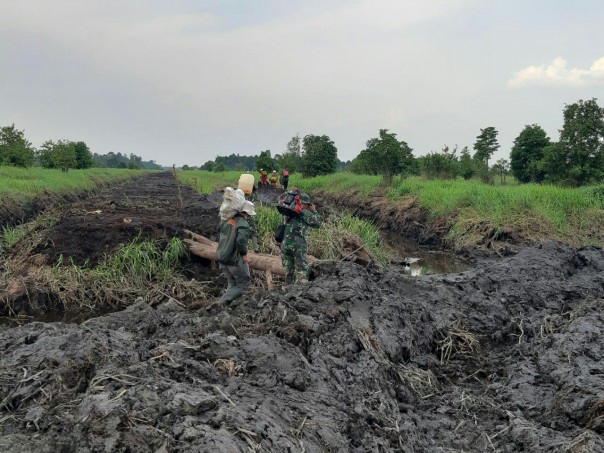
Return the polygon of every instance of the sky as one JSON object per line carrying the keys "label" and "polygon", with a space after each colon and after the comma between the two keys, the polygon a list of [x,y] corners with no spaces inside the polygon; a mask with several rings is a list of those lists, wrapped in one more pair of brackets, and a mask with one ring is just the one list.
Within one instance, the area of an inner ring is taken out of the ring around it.
{"label": "sky", "polygon": [[595,0],[267,0],[0,0],[0,126],[15,124],[37,148],[48,139],[84,140],[94,153],[133,153],[163,165],[200,165],[222,154],[254,155],[268,148],[274,154],[282,153],[293,135],[327,135],[335,142],[340,160],[352,160],[381,129],[388,129],[410,145],[416,156],[455,146],[472,148],[481,129],[492,126],[498,130],[500,147],[493,159],[508,158],[514,140],[527,124],[540,124],[554,141],[558,139],[564,105],[596,97],[604,107],[604,1]]}

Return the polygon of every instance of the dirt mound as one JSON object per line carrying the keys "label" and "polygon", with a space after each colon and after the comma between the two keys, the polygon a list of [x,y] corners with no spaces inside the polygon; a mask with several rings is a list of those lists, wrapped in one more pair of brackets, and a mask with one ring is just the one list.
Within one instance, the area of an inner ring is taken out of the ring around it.
{"label": "dirt mound", "polygon": [[31,198],[16,197],[10,194],[3,195],[0,207],[0,227],[7,226],[11,227],[30,220],[46,209],[74,202],[88,197],[105,184],[100,182],[98,188],[91,190],[80,190],[76,192],[66,193],[56,193],[45,191]]}
{"label": "dirt mound", "polygon": [[202,233],[213,234],[217,223],[216,210],[217,204],[205,197],[201,197],[188,186],[180,186],[172,174],[168,172],[144,175],[140,178],[119,183],[84,200],[70,204],[60,215],[59,221],[45,232],[40,244],[33,252],[45,256],[48,264],[55,264],[61,255],[64,262],[72,261],[79,266],[87,262],[94,266],[105,254],[113,252],[119,244],[131,242],[137,238],[152,239],[162,242],[181,234],[183,228],[188,228]]}
{"label": "dirt mound", "polygon": [[170,302],[154,309],[140,302],[121,312],[73,325],[36,323],[0,332],[0,450],[7,451],[375,451],[435,452],[450,451],[602,451],[604,447],[604,345],[601,340],[604,328],[601,294],[604,287],[604,251],[597,249],[574,250],[551,242],[540,248],[526,249],[516,256],[465,273],[410,279],[395,273],[370,270],[348,263],[319,262],[314,268],[310,284],[245,297],[239,306],[196,317]]}

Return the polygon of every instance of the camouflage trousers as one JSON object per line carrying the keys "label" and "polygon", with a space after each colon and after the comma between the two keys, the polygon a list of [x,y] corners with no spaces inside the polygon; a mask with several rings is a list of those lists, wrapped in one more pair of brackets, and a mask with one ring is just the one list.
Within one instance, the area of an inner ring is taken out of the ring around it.
{"label": "camouflage trousers", "polygon": [[308,276],[307,247],[300,247],[296,249],[290,249],[282,246],[281,254],[282,264],[285,271],[285,284],[302,283],[307,281]]}

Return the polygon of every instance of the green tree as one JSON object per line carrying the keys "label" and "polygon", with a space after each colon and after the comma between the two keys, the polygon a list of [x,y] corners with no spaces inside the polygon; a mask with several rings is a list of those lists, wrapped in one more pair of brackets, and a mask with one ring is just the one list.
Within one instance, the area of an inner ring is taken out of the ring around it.
{"label": "green tree", "polygon": [[76,168],[81,169],[91,168],[93,163],[93,157],[91,152],[86,143],[82,141],[79,141],[74,144],[76,155]]}
{"label": "green tree", "polygon": [[467,146],[462,149],[460,156],[459,163],[459,173],[465,180],[469,180],[475,175],[476,171],[476,166],[475,161],[472,157]]}
{"label": "green tree", "polygon": [[587,101],[580,100],[576,103],[565,106],[563,127],[560,133],[560,147],[565,164],[565,172],[561,182],[576,186],[602,181],[604,174],[604,108],[599,107],[595,98]]}
{"label": "green tree", "polygon": [[306,135],[303,140],[303,151],[301,166],[302,172],[305,177],[309,177],[333,173],[336,171],[338,159],[337,156],[337,149],[333,141],[326,135],[319,136],[315,135]]}
{"label": "green tree", "polygon": [[203,164],[200,168],[202,170],[204,170],[212,172],[215,166],[215,162],[213,161],[207,161],[207,162]]}
{"label": "green tree", "polygon": [[505,178],[506,176],[509,172],[510,168],[510,164],[508,160],[502,158],[497,161],[492,167],[492,171],[500,176],[501,182],[503,185],[505,182]]}
{"label": "green tree", "polygon": [[474,145],[475,155],[474,153],[474,158],[477,162],[482,164],[481,175],[482,178],[485,182],[489,180],[488,166],[488,162],[492,155],[500,146],[497,140],[498,131],[493,127],[488,127],[482,130]]}
{"label": "green tree", "polygon": [[283,154],[278,160],[278,164],[281,169],[288,169],[290,174],[295,172],[299,170],[301,165],[301,139],[299,134],[294,135],[286,145],[286,150]]}
{"label": "green tree", "polygon": [[52,154],[53,164],[54,168],[59,168],[66,173],[71,168],[76,168],[77,163],[76,150],[75,143],[69,141],[59,140],[54,146],[52,150]]}
{"label": "green tree", "polygon": [[41,146],[36,153],[40,166],[44,168],[55,168],[54,163],[53,150],[56,144],[51,140],[46,140]]}
{"label": "green tree", "polygon": [[276,165],[274,161],[271,156],[271,150],[267,150],[261,152],[255,163],[256,168],[259,172],[262,168],[270,173],[274,169],[276,169]]}
{"label": "green tree", "polygon": [[543,159],[536,164],[537,170],[543,173],[544,177],[544,181],[551,183],[560,183],[566,180],[567,176],[567,164],[562,145],[556,142],[557,143],[551,143],[542,149]]}
{"label": "green tree", "polygon": [[406,173],[413,158],[411,148],[403,141],[398,141],[395,133],[389,133],[387,129],[380,129],[379,133],[379,137],[368,140],[366,144],[366,149],[361,152],[355,161],[355,169],[364,173],[377,174],[381,174],[387,183],[391,185],[394,175]]}
{"label": "green tree", "polygon": [[511,170],[516,179],[522,183],[533,182],[541,182],[544,178],[544,173],[539,162],[543,159],[543,149],[551,143],[545,131],[536,124],[531,125],[526,125],[519,135],[514,141],[510,157],[511,163]]}
{"label": "green tree", "polygon": [[15,125],[13,123],[11,126],[7,126],[0,129],[0,165],[10,165],[22,167],[28,167],[34,164],[34,150],[30,142],[25,139],[24,131],[16,129]]}
{"label": "green tree", "polygon": [[222,173],[226,171],[227,169],[225,165],[221,163],[218,164],[213,167],[213,172],[220,173]]}

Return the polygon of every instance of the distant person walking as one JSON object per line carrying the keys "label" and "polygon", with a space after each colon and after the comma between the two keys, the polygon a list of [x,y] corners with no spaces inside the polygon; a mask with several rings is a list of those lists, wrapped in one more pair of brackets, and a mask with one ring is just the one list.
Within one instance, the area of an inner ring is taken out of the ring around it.
{"label": "distant person walking", "polygon": [[282,264],[285,270],[285,284],[302,283],[307,282],[308,275],[307,252],[308,254],[307,231],[308,227],[315,228],[320,227],[321,221],[320,217],[311,201],[310,197],[304,193],[300,194],[301,209],[299,218],[291,217],[286,217],[286,223],[284,237],[281,247],[281,252]]}
{"label": "distant person walking", "polygon": [[259,184],[266,186],[268,185],[268,181],[267,180],[268,176],[268,172],[266,170],[262,169],[260,169],[260,180]]}
{"label": "distant person walking", "polygon": [[288,186],[289,178],[289,174],[288,170],[284,168],[282,171],[280,181],[281,185],[284,190],[287,190]]}
{"label": "distant person walking", "polygon": [[276,170],[273,170],[270,177],[270,183],[272,187],[276,189],[277,188],[278,176]]}
{"label": "distant person walking", "polygon": [[247,255],[248,251],[249,228],[248,217],[256,215],[253,203],[246,201],[240,211],[231,218],[221,221],[219,225],[219,242],[216,253],[217,261],[227,280],[227,288],[224,294],[218,302],[222,304],[229,304],[236,299],[241,296],[250,283],[250,274]]}

